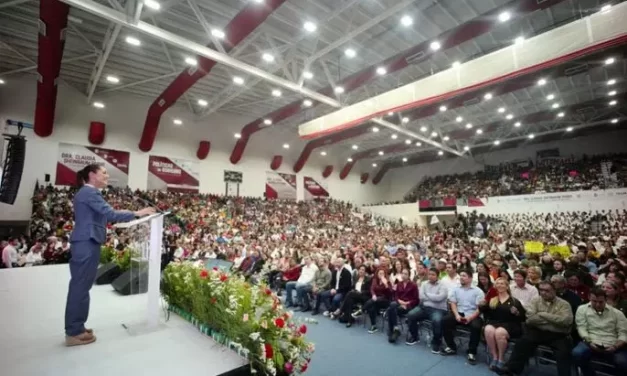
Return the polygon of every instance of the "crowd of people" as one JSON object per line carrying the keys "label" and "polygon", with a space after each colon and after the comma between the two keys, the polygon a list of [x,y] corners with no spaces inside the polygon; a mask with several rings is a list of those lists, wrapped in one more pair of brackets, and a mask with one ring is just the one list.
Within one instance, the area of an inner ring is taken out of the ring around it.
{"label": "crowd of people", "polygon": [[[233,270],[256,283],[264,281],[284,297],[284,304],[302,312],[323,315],[350,328],[359,320],[366,320],[369,333],[385,330],[389,343],[399,342],[406,322],[405,344],[413,345],[421,340],[422,327],[430,327],[428,345],[434,354],[453,356],[458,352],[456,337],[465,330],[469,335],[467,361],[475,365],[480,342],[485,341],[491,370],[500,374],[520,374],[539,345],[552,347],[560,376],[571,375],[571,361],[587,376],[595,374],[590,359],[601,359],[613,365],[617,375],[627,373],[627,212],[617,211],[590,213],[523,214],[488,217],[472,214],[430,229],[372,218],[350,204],[333,200],[301,202],[154,191],[135,193],[176,215],[165,227],[165,262],[191,262],[202,266],[212,259],[231,261]],[[3,265],[9,267],[65,262],[70,255],[67,238],[72,229],[72,191],[44,186],[34,196],[30,236],[5,240],[1,246]],[[130,200],[130,191],[104,191],[105,199],[115,207],[132,209],[144,204]],[[131,246],[128,234],[111,226],[108,230],[107,243],[119,251]],[[543,249],[526,249],[529,241],[542,242]],[[516,340],[511,356],[506,359],[506,349],[512,340]]]}

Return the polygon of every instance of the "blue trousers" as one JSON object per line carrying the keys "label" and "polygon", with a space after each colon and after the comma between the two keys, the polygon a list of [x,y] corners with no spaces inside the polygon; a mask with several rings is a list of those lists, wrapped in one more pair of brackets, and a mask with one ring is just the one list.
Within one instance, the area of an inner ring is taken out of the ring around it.
{"label": "blue trousers", "polygon": [[580,342],[572,351],[572,357],[574,364],[580,368],[583,376],[594,376],[596,373],[591,366],[592,357],[612,363],[617,368],[616,373],[618,375],[627,373],[627,349],[622,348],[613,353],[601,352],[596,353],[591,349],[589,345],[584,342]]}
{"label": "blue trousers", "polygon": [[85,323],[88,318],[90,302],[90,297],[89,292],[95,280],[99,263],[100,255],[100,244],[92,241],[71,242],[71,258],[69,263],[71,278],[69,285],[65,314],[65,332],[67,336],[75,336],[79,335],[85,331]]}

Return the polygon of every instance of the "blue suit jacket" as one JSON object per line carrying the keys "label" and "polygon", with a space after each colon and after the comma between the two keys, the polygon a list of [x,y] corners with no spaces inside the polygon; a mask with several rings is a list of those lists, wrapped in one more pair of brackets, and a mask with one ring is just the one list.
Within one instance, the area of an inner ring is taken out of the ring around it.
{"label": "blue suit jacket", "polygon": [[128,222],[135,218],[134,213],[130,211],[115,211],[104,199],[98,189],[90,186],[83,186],[76,194],[73,201],[74,207],[74,215],[75,223],[70,240],[72,242],[87,241],[91,240],[99,244],[105,243],[106,239],[106,226],[108,222]]}

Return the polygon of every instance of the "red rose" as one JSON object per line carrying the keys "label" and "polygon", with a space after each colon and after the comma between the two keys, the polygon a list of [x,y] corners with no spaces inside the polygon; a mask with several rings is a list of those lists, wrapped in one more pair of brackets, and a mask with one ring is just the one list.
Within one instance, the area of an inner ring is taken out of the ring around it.
{"label": "red rose", "polygon": [[301,371],[299,372],[303,373],[307,371],[306,370],[308,369],[308,364],[306,363],[301,367]]}
{"label": "red rose", "polygon": [[307,330],[307,326],[304,324],[299,327],[299,332],[303,334],[306,334]]}
{"label": "red rose", "polygon": [[285,321],[281,318],[276,318],[274,322],[276,327],[281,328],[279,329],[284,328],[285,324]]}
{"label": "red rose", "polygon": [[265,290],[265,294],[267,295],[271,295],[272,293],[271,289],[267,288]]}
{"label": "red rose", "polygon": [[265,353],[265,357],[269,359],[272,359],[273,357],[273,349],[271,345],[272,344],[266,343],[264,345]]}
{"label": "red rose", "polygon": [[205,279],[207,278],[209,273],[208,274],[207,270],[203,269],[204,270],[201,270],[200,274],[200,278]]}
{"label": "red rose", "polygon": [[220,280],[221,282],[225,282],[228,278],[229,277],[225,274],[221,274],[220,276]]}

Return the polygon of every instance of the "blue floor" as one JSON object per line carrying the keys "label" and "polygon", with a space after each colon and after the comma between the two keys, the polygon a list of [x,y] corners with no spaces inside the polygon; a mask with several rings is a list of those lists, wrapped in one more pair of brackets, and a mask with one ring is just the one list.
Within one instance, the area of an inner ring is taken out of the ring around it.
{"label": "blue floor", "polygon": [[[317,315],[318,324],[308,324],[307,339],[315,344],[316,349],[306,376],[364,376],[368,375],[379,376],[400,376],[411,375],[440,376],[462,375],[466,376],[485,375],[497,375],[489,370],[485,362],[485,354],[481,346],[477,364],[473,366],[466,362],[465,351],[465,346],[460,347],[459,355],[446,357],[439,355],[432,354],[427,346],[422,342],[412,346],[405,345],[405,331],[396,344],[389,344],[386,335],[380,332],[371,335],[359,320],[352,328],[345,328],[344,324],[329,319],[321,315]],[[547,376],[556,376],[556,370],[554,366],[531,366],[529,374]],[[309,313],[301,314],[296,311],[295,316],[312,317]]]}

